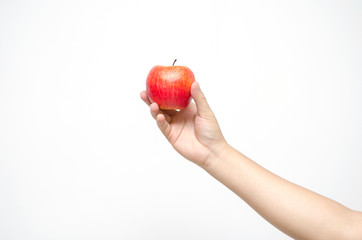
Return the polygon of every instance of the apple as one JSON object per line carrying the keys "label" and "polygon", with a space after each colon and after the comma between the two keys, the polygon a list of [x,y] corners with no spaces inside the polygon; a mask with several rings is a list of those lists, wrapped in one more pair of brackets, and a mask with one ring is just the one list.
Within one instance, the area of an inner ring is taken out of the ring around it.
{"label": "apple", "polygon": [[147,78],[146,83],[146,91],[149,98],[152,102],[156,102],[159,106],[160,109],[169,110],[178,110],[186,108],[190,102],[191,98],[191,86],[195,79],[193,72],[189,68],[185,66],[175,66],[176,58],[172,66],[162,66],[158,65],[153,67],[150,71]]}

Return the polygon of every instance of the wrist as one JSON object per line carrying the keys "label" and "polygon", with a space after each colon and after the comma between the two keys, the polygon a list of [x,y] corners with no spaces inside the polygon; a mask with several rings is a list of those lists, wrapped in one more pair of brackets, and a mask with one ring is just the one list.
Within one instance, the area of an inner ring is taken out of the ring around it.
{"label": "wrist", "polygon": [[201,167],[208,172],[212,171],[218,163],[223,161],[226,159],[228,159],[228,156],[233,152],[233,148],[225,141],[224,141],[220,143],[211,151],[211,152],[209,156],[206,161],[205,161]]}

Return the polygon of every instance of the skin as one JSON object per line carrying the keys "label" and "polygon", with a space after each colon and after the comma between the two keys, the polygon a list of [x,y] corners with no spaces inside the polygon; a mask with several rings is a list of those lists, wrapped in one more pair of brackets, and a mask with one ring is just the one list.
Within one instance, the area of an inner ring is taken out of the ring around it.
{"label": "skin", "polygon": [[295,239],[324,239],[328,240],[335,239],[341,240],[348,239],[362,239],[362,213],[348,208],[330,199],[288,181],[267,170],[239,152],[228,144],[223,136],[216,119],[198,83],[194,82],[191,88],[191,95],[195,102],[190,104],[184,109],[180,111],[161,111],[156,103],[151,103],[145,91],[141,92],[141,98],[149,107],[152,116],[156,121],[159,128],[175,150],[187,159],[195,163],[235,193],[265,219],[281,231]]}

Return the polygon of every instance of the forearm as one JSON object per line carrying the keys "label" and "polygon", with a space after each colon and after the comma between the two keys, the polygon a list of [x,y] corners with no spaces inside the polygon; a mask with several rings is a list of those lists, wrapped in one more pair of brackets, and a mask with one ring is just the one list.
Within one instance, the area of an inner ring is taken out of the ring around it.
{"label": "forearm", "polygon": [[294,238],[299,239],[345,239],[348,233],[351,224],[350,220],[352,211],[336,202],[285,180],[265,169],[228,145],[227,149],[218,155],[213,156],[204,168],[206,171],[234,192],[240,197],[265,219],[282,231]]}

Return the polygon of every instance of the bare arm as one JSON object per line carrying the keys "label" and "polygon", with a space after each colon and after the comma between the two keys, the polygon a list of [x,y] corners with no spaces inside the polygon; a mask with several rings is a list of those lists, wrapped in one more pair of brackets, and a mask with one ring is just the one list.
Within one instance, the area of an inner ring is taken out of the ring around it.
{"label": "bare arm", "polygon": [[221,132],[215,117],[197,83],[192,86],[191,93],[196,105],[192,103],[185,109],[179,112],[162,112],[155,103],[151,104],[144,91],[140,96],[150,107],[152,116],[156,119],[159,128],[175,149],[183,156],[201,167],[240,197],[264,218],[277,228],[295,239],[336,239],[340,240],[347,239],[362,239],[362,213],[351,210],[336,202],[292,183],[268,171],[230,146],[225,140]]}
{"label": "bare arm", "polygon": [[353,211],[334,201],[290,182],[268,171],[234,149],[230,147],[219,156],[215,156],[208,166],[203,167],[206,171],[230,189],[240,197],[264,218],[277,228],[295,239],[362,239],[362,216],[360,212]]}

